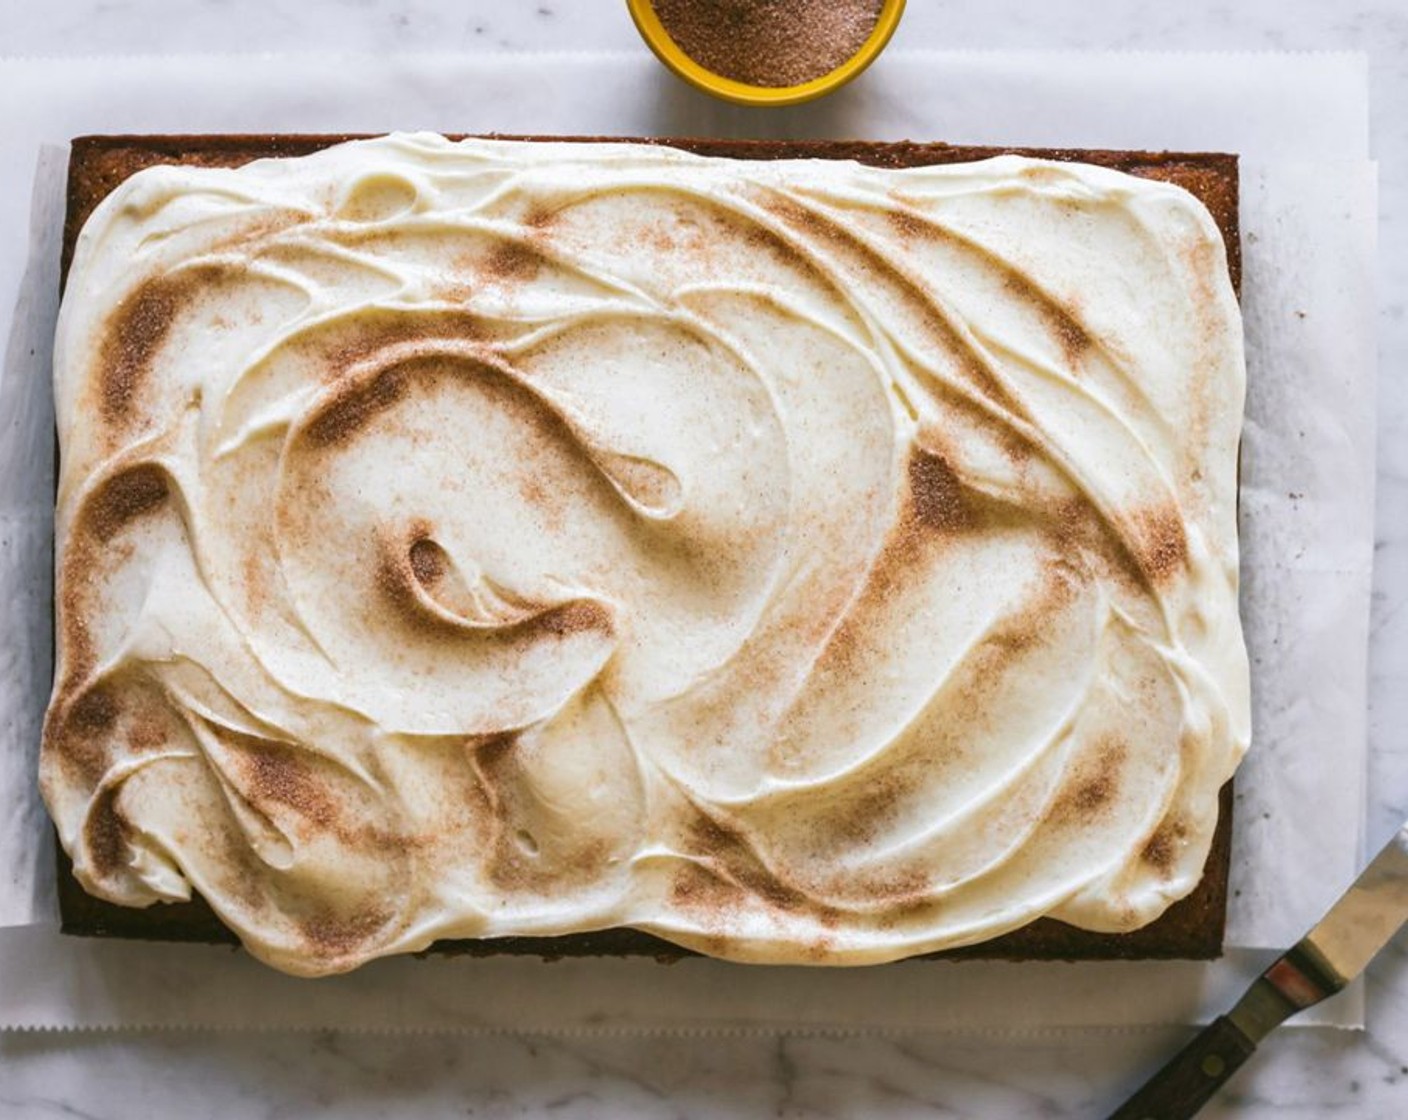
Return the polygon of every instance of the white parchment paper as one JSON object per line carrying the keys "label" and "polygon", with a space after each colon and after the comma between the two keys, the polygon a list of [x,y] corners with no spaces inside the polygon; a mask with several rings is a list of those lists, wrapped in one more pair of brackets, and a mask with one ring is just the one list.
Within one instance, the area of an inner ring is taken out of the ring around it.
{"label": "white parchment paper", "polygon": [[[1365,60],[1353,55],[1205,55],[894,52],[850,89],[814,105],[767,113],[713,102],[684,88],[643,54],[347,56],[199,56],[0,60],[0,627],[0,1026],[270,1026],[462,1029],[938,1029],[1006,1031],[1195,1021],[1219,1010],[1268,959],[1264,950],[1292,943],[1353,877],[1362,830],[1375,427],[1373,305],[1376,170],[1369,160]],[[649,961],[393,960],[315,984],[283,977],[228,949],[84,941],[55,931],[50,834],[34,788],[35,751],[50,674],[52,407],[48,386],[67,139],[94,132],[370,132],[399,128],[544,134],[773,136],[940,140],[962,143],[1232,151],[1242,154],[1244,283],[1250,382],[1242,482],[1243,610],[1254,667],[1254,748],[1238,777],[1228,955],[1222,962],[1030,964],[916,962],[863,970],[753,969],[702,960],[664,967]],[[1315,1022],[1362,1026],[1362,998],[1356,988],[1314,1012]]]}

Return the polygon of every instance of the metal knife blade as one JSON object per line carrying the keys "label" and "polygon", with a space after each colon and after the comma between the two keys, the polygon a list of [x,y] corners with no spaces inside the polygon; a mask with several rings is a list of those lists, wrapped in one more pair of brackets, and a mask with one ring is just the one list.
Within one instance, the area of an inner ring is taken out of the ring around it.
{"label": "metal knife blade", "polygon": [[1227,1016],[1255,1044],[1283,1020],[1339,991],[1362,972],[1366,965],[1408,919],[1408,824],[1404,825],[1376,856],[1318,924],[1291,949],[1271,965]]}
{"label": "metal knife blade", "polygon": [[1408,824],[1405,824],[1324,917],[1296,947],[1314,958],[1333,980],[1338,978],[1340,987],[1359,975],[1369,962],[1408,919]]}
{"label": "metal knife blade", "polygon": [[1293,1015],[1341,990],[1355,978],[1408,920],[1408,827],[1406,823],[1377,855],[1316,926],[1257,979],[1228,1014],[1217,1018],[1111,1116],[1109,1120],[1184,1120],[1195,1115],[1220,1086],[1242,1065],[1270,1030]]}

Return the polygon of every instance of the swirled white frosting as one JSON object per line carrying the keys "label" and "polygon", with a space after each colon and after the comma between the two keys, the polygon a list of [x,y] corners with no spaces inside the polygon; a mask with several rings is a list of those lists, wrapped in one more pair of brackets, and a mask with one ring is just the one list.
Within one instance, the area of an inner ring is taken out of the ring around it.
{"label": "swirled white frosting", "polygon": [[737,961],[857,964],[974,943],[1048,915],[1097,931],[1146,924],[1199,882],[1223,785],[1248,744],[1248,675],[1237,610],[1236,461],[1244,380],[1239,317],[1216,224],[1185,191],[1089,166],[1012,158],[895,172],[831,162],[732,162],[645,146],[487,142],[401,134],[233,170],[158,167],[129,178],[97,209],[80,238],[58,329],[55,376],[60,439],[58,671],[42,756],[42,788],[81,882],[94,894],[134,907],[201,894],[257,957],[291,973],[324,974],[449,938],[560,934],[629,925]]}

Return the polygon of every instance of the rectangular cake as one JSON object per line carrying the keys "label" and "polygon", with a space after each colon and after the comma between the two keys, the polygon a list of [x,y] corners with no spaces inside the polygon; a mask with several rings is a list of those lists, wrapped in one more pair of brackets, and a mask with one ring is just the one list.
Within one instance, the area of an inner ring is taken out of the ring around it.
{"label": "rectangular cake", "polygon": [[77,878],[61,877],[65,929],[76,933],[238,940],[276,968],[317,975],[433,945],[472,951],[703,953],[761,963],[863,964],[936,953],[1024,957],[1209,956],[1219,951],[1227,887],[1228,781],[1248,741],[1247,669],[1237,613],[1236,460],[1244,379],[1237,307],[1236,164],[1231,156],[1082,152],[1006,153],[915,144],[465,141],[418,134],[357,141],[339,137],[86,138],[74,144],[55,382],[60,444],[56,671],[40,781]]}

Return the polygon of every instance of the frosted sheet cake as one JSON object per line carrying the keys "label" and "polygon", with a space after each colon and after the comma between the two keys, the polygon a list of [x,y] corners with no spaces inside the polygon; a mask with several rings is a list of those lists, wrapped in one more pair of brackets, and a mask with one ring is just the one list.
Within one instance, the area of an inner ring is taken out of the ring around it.
{"label": "frosted sheet cake", "polygon": [[967,948],[1010,956],[1209,955],[1219,944],[1226,877],[1225,785],[1248,742],[1247,670],[1237,613],[1236,458],[1244,377],[1235,289],[1235,162],[1225,157],[1084,153],[1080,163],[916,145],[694,145],[712,158],[650,144],[463,142],[416,134],[328,146],[329,138],[95,140],[75,145],[73,251],[54,360],[60,448],[56,673],[40,781],[83,892],[64,890],[66,924],[80,932],[199,937],[227,927],[261,960],[312,975],[435,944],[579,951],[695,951],[755,963],[861,964]]}

